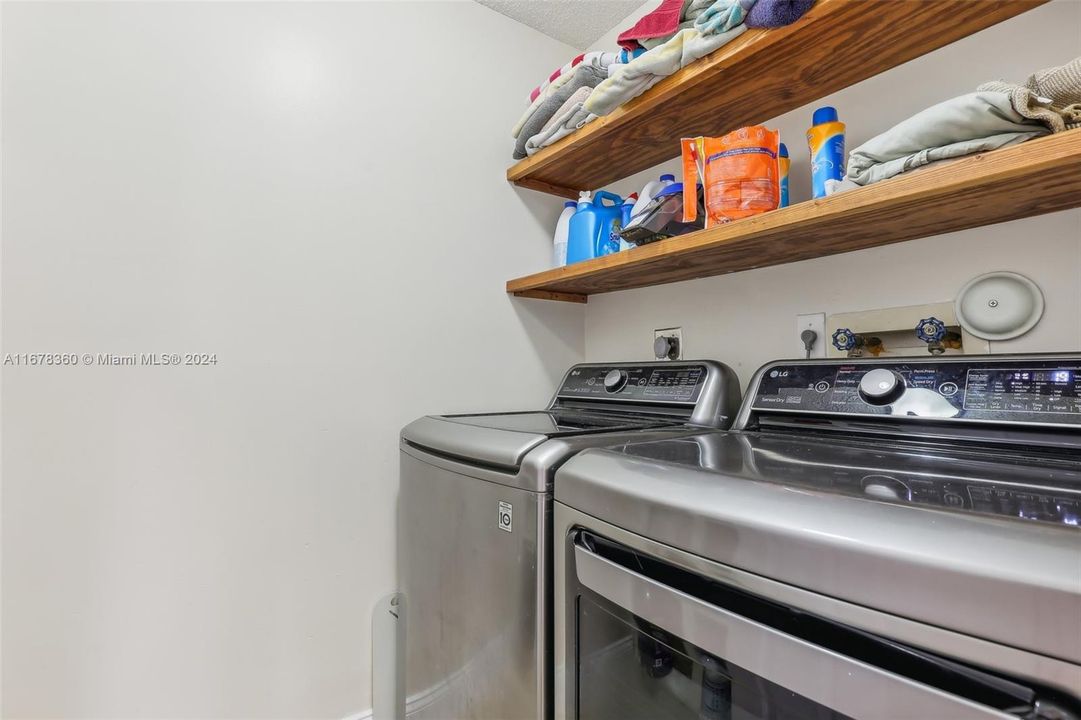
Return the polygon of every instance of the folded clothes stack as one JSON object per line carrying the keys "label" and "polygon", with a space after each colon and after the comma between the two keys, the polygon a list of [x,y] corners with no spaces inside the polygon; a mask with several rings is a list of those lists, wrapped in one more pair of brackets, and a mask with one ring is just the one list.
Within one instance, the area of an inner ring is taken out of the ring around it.
{"label": "folded clothes stack", "polygon": [[997,81],[983,84],[974,92],[950,99],[920,112],[854,149],[849,156],[845,181],[837,190],[871,184],[940,161],[1017,144],[1034,138],[1081,127],[1081,57],[1062,66],[1045,69],[1033,74],[1023,85]]}
{"label": "folded clothes stack", "polygon": [[778,27],[795,22],[813,5],[814,0],[662,0],[662,4],[617,38],[622,50],[615,52],[591,52],[580,55],[555,71],[529,94],[529,107],[513,129],[515,159],[524,158],[570,134],[600,116],[605,115],[679,69],[721,47],[751,27],[763,28]]}

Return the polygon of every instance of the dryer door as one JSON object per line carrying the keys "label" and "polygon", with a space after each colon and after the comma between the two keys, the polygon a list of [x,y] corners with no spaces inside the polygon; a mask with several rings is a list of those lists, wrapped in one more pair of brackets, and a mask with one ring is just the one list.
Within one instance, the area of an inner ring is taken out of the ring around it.
{"label": "dryer door", "polygon": [[702,720],[736,720],[914,718],[988,719],[993,718],[1077,718],[1075,703],[1044,691],[791,608],[696,574],[583,530],[573,534],[573,573],[577,581],[572,612],[576,640],[570,662],[573,716],[579,720],[687,719]]}

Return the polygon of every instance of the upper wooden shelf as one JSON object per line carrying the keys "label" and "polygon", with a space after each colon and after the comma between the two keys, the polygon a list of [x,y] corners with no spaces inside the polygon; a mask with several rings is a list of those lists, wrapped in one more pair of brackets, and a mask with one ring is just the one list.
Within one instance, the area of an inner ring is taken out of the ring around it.
{"label": "upper wooden shelf", "polygon": [[1081,206],[1081,130],[1072,130],[981,155],[974,155],[911,172],[878,183],[610,255],[508,281],[507,292],[524,297],[585,302],[588,295],[681,281],[798,261],[997,223]]}
{"label": "upper wooden shelf", "polygon": [[724,47],[665,79],[646,93],[551,146],[509,168],[506,178],[519,186],[576,199],[580,190],[593,190],[677,156],[680,137],[722,134],[739,127],[761,123],[1033,8],[1047,0],[818,0],[808,13],[791,26],[767,30],[749,30]]}

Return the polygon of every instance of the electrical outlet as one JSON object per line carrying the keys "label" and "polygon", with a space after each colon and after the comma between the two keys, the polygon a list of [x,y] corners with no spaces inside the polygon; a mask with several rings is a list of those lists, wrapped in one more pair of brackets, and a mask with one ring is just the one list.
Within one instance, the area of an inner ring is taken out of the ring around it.
{"label": "electrical outlet", "polygon": [[[654,355],[660,360],[666,359],[675,360],[682,360],[684,356],[684,347],[681,326],[672,328],[656,329],[654,332]],[[660,349],[663,353],[663,348],[658,347],[658,341],[664,338],[669,338],[674,344],[674,348],[671,348],[670,354],[657,357],[657,350]]]}
{"label": "electrical outlet", "polygon": [[[822,358],[826,357],[826,344],[831,341],[825,334],[825,313],[820,313],[797,315],[797,320],[794,347],[796,358]],[[809,355],[800,334],[806,330],[811,330],[817,334]]]}

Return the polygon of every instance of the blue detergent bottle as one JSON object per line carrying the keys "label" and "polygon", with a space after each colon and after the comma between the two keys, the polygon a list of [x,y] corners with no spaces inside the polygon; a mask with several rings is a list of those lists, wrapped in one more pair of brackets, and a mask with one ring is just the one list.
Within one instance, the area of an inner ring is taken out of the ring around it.
{"label": "blue detergent bottle", "polygon": [[619,251],[619,242],[618,229],[613,233],[614,226],[620,225],[623,201],[620,196],[603,190],[597,192],[591,200],[586,192],[580,198],[577,212],[571,217],[567,253],[567,265]]}

